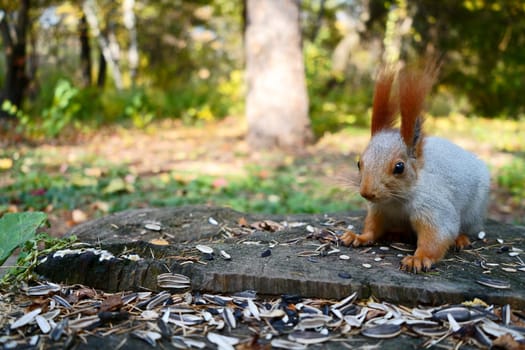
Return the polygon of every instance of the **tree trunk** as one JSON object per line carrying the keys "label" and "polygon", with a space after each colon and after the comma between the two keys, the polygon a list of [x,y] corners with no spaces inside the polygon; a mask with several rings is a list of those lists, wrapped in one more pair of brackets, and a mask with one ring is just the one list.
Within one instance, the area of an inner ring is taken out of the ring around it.
{"label": "tree trunk", "polygon": [[80,20],[79,31],[79,35],[81,51],[80,50],[81,73],[84,87],[90,86],[92,82],[91,74],[92,68],[91,53],[91,49],[89,41],[88,26],[85,14],[83,14]]}
{"label": "tree trunk", "polygon": [[278,147],[291,151],[301,151],[305,145],[312,141],[312,133],[308,113],[308,99],[305,78],[305,71],[302,52],[299,16],[299,0],[245,0],[246,18],[245,42],[247,91],[246,104],[246,113],[248,124],[248,143],[253,149]]}
{"label": "tree trunk", "polygon": [[103,88],[105,84],[106,72],[107,68],[106,61],[104,56],[101,52],[99,55],[98,78],[97,76],[97,87],[99,88]]}
{"label": "tree trunk", "polygon": [[[6,69],[4,85],[0,98],[1,99],[0,106],[6,101],[20,109],[25,91],[28,83],[28,78],[25,71],[27,58],[26,55],[26,38],[27,28],[29,24],[29,16],[30,0],[21,0],[15,17],[17,22],[10,29],[9,17],[4,11],[3,17],[0,21],[0,29],[2,33],[4,47],[6,58]],[[1,110],[0,116],[5,117],[9,115]]]}
{"label": "tree trunk", "polygon": [[117,90],[121,90],[123,86],[122,81],[120,70],[117,62],[114,58],[111,52],[111,48],[107,38],[103,35],[102,35],[99,24],[98,19],[96,15],[96,4],[94,0],[85,0],[82,7],[84,12],[86,16],[87,21],[92,32],[93,36],[97,38],[101,52],[104,57],[105,62],[109,67],[113,76],[114,83]]}
{"label": "tree trunk", "polygon": [[128,59],[130,75],[131,82],[133,87],[135,87],[139,57],[138,48],[137,37],[136,22],[134,10],[135,0],[124,0],[122,7],[123,7],[123,21],[125,26],[129,33],[129,40]]}

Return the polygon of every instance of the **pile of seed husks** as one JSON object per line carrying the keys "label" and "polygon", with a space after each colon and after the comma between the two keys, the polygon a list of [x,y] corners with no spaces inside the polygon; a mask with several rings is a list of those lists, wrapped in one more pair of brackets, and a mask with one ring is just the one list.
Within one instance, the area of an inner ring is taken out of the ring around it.
{"label": "pile of seed husks", "polygon": [[459,305],[430,308],[423,307],[409,308],[375,300],[357,301],[356,292],[340,301],[302,298],[294,295],[284,295],[279,298],[263,300],[252,290],[229,296],[194,293],[189,291],[191,281],[186,276],[168,273],[157,276],[158,285],[167,290],[160,292],[124,292],[108,294],[80,285],[66,286],[45,282],[23,288],[24,296],[4,293],[0,298],[1,320],[0,345],[5,349],[36,347],[56,343],[68,347],[92,335],[102,337],[114,334],[128,334],[141,340],[153,347],[160,343],[169,343],[175,348],[187,349],[196,348],[238,349],[256,342],[259,348],[305,349],[312,344],[338,342],[344,346],[351,347],[367,338],[372,345],[380,340],[402,335],[416,338],[420,347],[430,347],[438,344],[453,347],[464,344],[488,348],[497,344],[506,349],[523,349],[525,345],[525,314],[508,306],[496,307],[477,300]]}

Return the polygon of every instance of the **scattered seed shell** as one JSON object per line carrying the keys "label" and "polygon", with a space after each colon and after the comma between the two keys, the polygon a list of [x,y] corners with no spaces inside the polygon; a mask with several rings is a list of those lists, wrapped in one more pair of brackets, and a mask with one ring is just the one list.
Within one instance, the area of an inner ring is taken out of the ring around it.
{"label": "scattered seed shell", "polygon": [[161,231],[162,228],[160,224],[156,223],[148,223],[144,225],[144,228],[151,231]]}
{"label": "scattered seed shell", "polygon": [[227,251],[221,250],[220,249],[220,254],[223,259],[227,260],[231,260],[231,255],[226,252]]}
{"label": "scattered seed shell", "polygon": [[478,239],[482,240],[486,237],[486,233],[484,231],[480,231],[477,236],[478,238]]}
{"label": "scattered seed shell", "polygon": [[362,329],[361,334],[367,337],[381,339],[392,338],[400,334],[401,330],[400,325],[394,324],[385,324],[381,325]]}
{"label": "scattered seed shell", "polygon": [[207,254],[213,254],[214,250],[211,247],[204,245],[199,244],[194,247],[202,253]]}
{"label": "scattered seed shell", "polygon": [[479,278],[476,282],[479,284],[493,288],[500,289],[509,289],[510,287],[510,283],[506,281],[481,277],[483,278]]}
{"label": "scattered seed shell", "polygon": [[350,258],[350,256],[343,254],[339,256],[339,259],[344,260],[349,260]]}
{"label": "scattered seed shell", "polygon": [[34,321],[35,317],[40,314],[42,310],[41,308],[37,308],[25,314],[21,317],[12,323],[10,327],[12,330],[23,326],[33,321]]}
{"label": "scattered seed shell", "polygon": [[367,263],[363,263],[362,266],[365,268],[371,268],[372,266],[372,265]]}

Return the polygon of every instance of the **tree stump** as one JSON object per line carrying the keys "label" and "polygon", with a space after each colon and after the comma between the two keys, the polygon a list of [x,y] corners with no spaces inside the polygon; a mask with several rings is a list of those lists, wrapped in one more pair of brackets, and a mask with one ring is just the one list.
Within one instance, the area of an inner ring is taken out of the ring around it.
{"label": "tree stump", "polygon": [[[377,297],[381,300],[408,305],[438,305],[480,298],[488,303],[507,304],[523,309],[525,305],[525,272],[518,253],[525,248],[525,228],[488,221],[486,227],[487,237],[483,240],[473,240],[473,248],[459,252],[450,251],[429,273],[411,274],[399,270],[399,264],[403,254],[410,254],[406,247],[386,242],[363,248],[337,247],[336,238],[351,224],[359,233],[365,213],[358,212],[320,215],[257,215],[242,213],[226,208],[203,206],[187,206],[175,208],[129,210],[79,225],[67,233],[97,249],[53,253],[38,265],[37,272],[52,281],[70,284],[79,283],[110,292],[125,290],[159,290],[156,278],[160,273],[169,272],[180,273],[190,277],[193,291],[227,293],[254,290],[263,295],[295,294],[307,297],[340,299],[357,290],[359,298]],[[488,278],[509,284],[502,289],[481,284],[483,278]],[[197,245],[204,245],[213,249],[214,254],[205,254],[197,249]],[[221,257],[221,250],[230,255],[231,259]],[[109,252],[101,255],[101,249]]]}

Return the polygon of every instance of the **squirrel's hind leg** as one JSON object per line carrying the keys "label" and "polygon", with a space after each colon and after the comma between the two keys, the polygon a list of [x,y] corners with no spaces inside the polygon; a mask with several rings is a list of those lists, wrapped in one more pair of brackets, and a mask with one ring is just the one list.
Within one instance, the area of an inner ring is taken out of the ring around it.
{"label": "squirrel's hind leg", "polygon": [[417,234],[417,248],[413,256],[407,256],[402,259],[400,268],[405,271],[417,273],[423,271],[427,271],[431,269],[432,265],[441,259],[446,253],[453,242],[450,238],[445,237],[433,226],[423,221],[416,221],[412,223]]}
{"label": "squirrel's hind leg", "polygon": [[371,208],[370,208],[365,219],[363,231],[360,235],[357,234],[352,231],[346,231],[341,237],[342,244],[346,246],[352,245],[355,247],[372,244],[378,240],[384,233],[384,219],[380,212]]}
{"label": "squirrel's hind leg", "polygon": [[457,251],[462,250],[466,248],[471,246],[471,244],[470,240],[468,236],[464,234],[459,234],[457,238],[455,240],[455,248]]}

